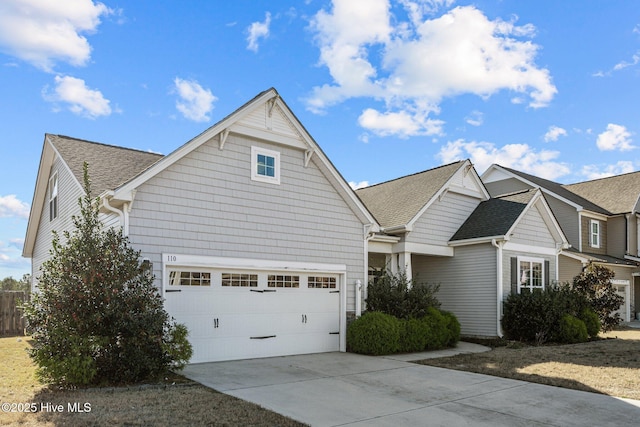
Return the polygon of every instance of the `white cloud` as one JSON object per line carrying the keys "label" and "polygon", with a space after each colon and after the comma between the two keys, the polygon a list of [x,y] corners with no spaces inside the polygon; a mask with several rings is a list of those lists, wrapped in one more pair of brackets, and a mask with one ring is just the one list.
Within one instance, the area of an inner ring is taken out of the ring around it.
{"label": "white cloud", "polygon": [[248,28],[248,32],[247,43],[248,41],[247,49],[257,53],[258,49],[258,40],[262,38],[263,39],[268,37],[270,32],[271,15],[268,11],[265,16],[265,22],[255,22],[251,24]]}
{"label": "white cloud", "polygon": [[472,111],[465,119],[466,123],[473,126],[481,126],[483,123],[483,113],[479,111]]}
{"label": "white cloud", "polygon": [[554,125],[549,127],[548,131],[545,133],[544,137],[544,141],[547,142],[556,141],[558,140],[560,136],[567,136],[567,131],[564,129]]}
{"label": "white cloud", "polygon": [[608,124],[606,131],[598,135],[596,143],[598,148],[602,151],[611,151],[615,150],[622,151],[628,151],[637,148],[632,145],[631,134],[625,126],[614,124]]}
{"label": "white cloud", "polygon": [[614,71],[618,71],[628,67],[631,67],[637,65],[640,61],[640,51],[638,52],[632,56],[632,60],[630,62],[626,61],[622,61],[615,65],[613,69]]}
{"label": "white cloud", "polygon": [[84,66],[90,58],[91,47],[83,34],[90,34],[95,32],[100,23],[100,18],[114,12],[103,4],[89,0],[64,1],[60,0],[1,0],[0,5],[0,49],[6,53],[30,63],[37,67],[50,72],[57,61],[63,61],[75,66]]}
{"label": "white cloud", "polygon": [[367,187],[369,186],[369,182],[367,181],[353,182],[355,181],[349,181],[349,184],[352,189],[355,190]]}
{"label": "white cloud", "polygon": [[437,156],[444,164],[459,160],[469,158],[475,166],[479,173],[484,172],[491,164],[495,163],[551,180],[570,173],[569,167],[564,163],[556,161],[560,154],[558,151],[544,150],[538,151],[526,144],[509,144],[497,148],[493,143],[457,140],[448,143],[438,152]]}
{"label": "white cloud", "polygon": [[[514,21],[491,20],[473,6],[455,8],[433,19],[422,20],[423,15],[434,10],[434,6],[450,6],[450,1],[400,1],[408,11],[409,23],[390,13],[392,9],[389,0],[377,0],[364,3],[347,0],[334,0],[332,11],[320,10],[313,19],[311,27],[315,32],[320,51],[320,64],[327,67],[333,80],[332,84],[315,87],[307,101],[307,109],[319,114],[331,106],[353,97],[366,97],[385,102],[385,108],[374,114],[371,108],[360,119],[360,124],[382,135],[422,135],[441,131],[442,121],[436,126],[427,116],[439,113],[439,104],[444,98],[465,94],[473,94],[486,98],[499,91],[506,90],[513,92],[515,100],[526,101],[533,108],[544,107],[551,101],[557,91],[551,80],[548,70],[537,67],[534,62],[538,49],[530,40],[536,29],[531,25],[517,26]],[[398,130],[398,118],[410,124],[410,130]],[[416,130],[416,125],[425,127]]]}
{"label": "white cloud", "polygon": [[217,99],[209,89],[205,89],[197,82],[192,80],[190,81],[176,77],[174,80],[175,90],[180,98],[176,102],[176,107],[187,119],[199,122],[204,122],[210,119],[209,113],[213,110],[213,104]]}
{"label": "white cloud", "polygon": [[28,204],[20,200],[14,195],[8,195],[6,196],[0,196],[0,218],[5,217],[16,217],[26,219],[29,217],[30,208]]}
{"label": "white cloud", "polygon": [[586,165],[582,167],[581,174],[583,175],[589,180],[598,179],[627,173],[634,172],[635,169],[632,161],[618,161],[616,164],[608,165],[603,168],[601,168],[595,165]]}
{"label": "white cloud", "polygon": [[84,80],[68,76],[55,76],[55,89],[50,93],[48,87],[44,87],[43,94],[44,99],[55,104],[60,103],[64,103],[68,104],[68,109],[75,114],[93,119],[100,116],[109,116],[112,112],[109,100],[105,99],[101,92],[98,90],[88,88]]}

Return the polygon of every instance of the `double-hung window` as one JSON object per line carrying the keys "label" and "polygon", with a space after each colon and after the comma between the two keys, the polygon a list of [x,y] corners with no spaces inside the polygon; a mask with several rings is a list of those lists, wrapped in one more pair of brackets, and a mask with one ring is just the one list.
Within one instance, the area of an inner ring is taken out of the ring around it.
{"label": "double-hung window", "polygon": [[544,260],[542,259],[523,257],[518,257],[518,293],[520,293],[524,290],[528,290],[530,292],[536,289],[543,290],[545,281],[544,272]]}
{"label": "double-hung window", "polygon": [[277,184],[280,184],[280,152],[275,151],[253,146],[251,150],[251,154],[252,158],[251,163],[252,170],[251,175],[252,180]]}
{"label": "double-hung window", "polygon": [[48,195],[49,201],[49,205],[50,221],[53,221],[58,215],[58,175],[56,171],[51,177],[49,181],[49,190]]}
{"label": "double-hung window", "polygon": [[601,232],[600,221],[596,220],[590,220],[589,232],[589,236],[590,246],[594,248],[600,248],[601,244]]}

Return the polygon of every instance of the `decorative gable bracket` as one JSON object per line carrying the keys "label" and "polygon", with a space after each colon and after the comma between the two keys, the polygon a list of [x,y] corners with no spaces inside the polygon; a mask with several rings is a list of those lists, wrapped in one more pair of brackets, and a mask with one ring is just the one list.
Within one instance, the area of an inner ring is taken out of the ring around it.
{"label": "decorative gable bracket", "polygon": [[222,150],[225,144],[229,134],[229,129],[224,129],[219,135],[219,149]]}
{"label": "decorative gable bracket", "polygon": [[306,150],[304,156],[304,167],[307,167],[315,151],[311,149],[310,150]]}

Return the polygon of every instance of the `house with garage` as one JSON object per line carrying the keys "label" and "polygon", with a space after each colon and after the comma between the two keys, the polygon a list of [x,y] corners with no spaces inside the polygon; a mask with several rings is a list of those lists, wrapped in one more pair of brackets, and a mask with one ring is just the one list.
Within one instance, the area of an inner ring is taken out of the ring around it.
{"label": "house with garage", "polygon": [[565,234],[571,247],[562,251],[558,259],[559,267],[558,282],[571,281],[588,263],[596,263],[612,269],[615,274],[614,285],[625,301],[619,312],[624,322],[632,319],[631,307],[640,292],[639,271],[640,254],[638,245],[639,237],[638,199],[640,195],[640,172],[568,185],[561,184],[502,166],[493,164],[481,177],[490,194],[495,197],[505,193],[527,189],[541,189],[553,213]]}
{"label": "house with garage", "polygon": [[443,309],[453,312],[460,321],[462,335],[489,337],[501,336],[502,302],[510,292],[519,292],[525,288],[540,288],[551,280],[557,280],[558,253],[568,244],[541,191],[522,191],[499,198],[491,198],[471,162],[465,160],[358,190],[356,192],[380,223],[380,231],[369,239],[369,270],[389,269],[393,272],[404,269],[408,277],[440,285],[438,297]]}
{"label": "house with garage", "polygon": [[356,312],[356,291],[367,279],[367,242],[370,234],[378,231],[377,222],[275,90],[270,88],[173,152],[164,156],[52,134],[45,135],[23,254],[31,260],[35,288],[41,266],[51,250],[51,230],[61,233],[72,228],[70,216],[79,214],[78,199],[83,193],[82,164],[87,161],[94,195],[99,197],[101,219],[105,226],[119,227],[146,261],[152,263],[157,285],[165,298],[167,312],[189,328],[194,354],[191,363],[331,351],[346,351],[346,318]]}

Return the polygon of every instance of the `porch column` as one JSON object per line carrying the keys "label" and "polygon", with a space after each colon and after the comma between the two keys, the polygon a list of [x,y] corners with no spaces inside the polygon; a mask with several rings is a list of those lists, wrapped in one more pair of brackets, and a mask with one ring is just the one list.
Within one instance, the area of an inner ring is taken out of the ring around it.
{"label": "porch column", "polygon": [[399,255],[398,266],[405,271],[408,280],[412,280],[413,276],[412,273],[411,252],[400,252]]}
{"label": "porch column", "polygon": [[385,264],[387,269],[389,269],[392,274],[397,274],[398,272],[398,255],[396,254],[386,254],[385,257]]}

